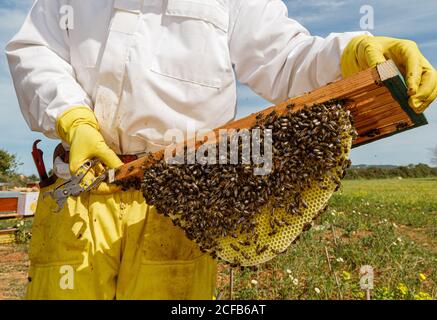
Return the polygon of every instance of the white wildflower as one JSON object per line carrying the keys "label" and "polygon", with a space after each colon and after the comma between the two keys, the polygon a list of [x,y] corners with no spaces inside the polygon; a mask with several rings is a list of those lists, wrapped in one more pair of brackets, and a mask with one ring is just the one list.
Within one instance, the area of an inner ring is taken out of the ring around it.
{"label": "white wildflower", "polygon": [[318,225],[314,227],[314,230],[317,231],[321,231],[325,230],[325,227],[322,225]]}
{"label": "white wildflower", "polygon": [[320,294],[321,290],[320,289],[316,287],[315,289],[314,289],[317,294]]}

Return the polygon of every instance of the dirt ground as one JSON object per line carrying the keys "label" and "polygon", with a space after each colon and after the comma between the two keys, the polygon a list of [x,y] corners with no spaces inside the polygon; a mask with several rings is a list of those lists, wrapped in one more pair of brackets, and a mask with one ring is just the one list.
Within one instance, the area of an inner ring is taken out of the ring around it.
{"label": "dirt ground", "polygon": [[0,300],[12,300],[23,299],[25,294],[25,289],[27,281],[27,272],[29,265],[27,250],[27,245],[15,245],[11,244],[9,245],[0,245]]}

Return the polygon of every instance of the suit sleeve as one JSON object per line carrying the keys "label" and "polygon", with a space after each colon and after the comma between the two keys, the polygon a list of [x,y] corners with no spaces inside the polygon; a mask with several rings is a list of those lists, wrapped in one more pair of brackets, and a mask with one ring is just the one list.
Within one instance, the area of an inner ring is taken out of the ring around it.
{"label": "suit sleeve", "polygon": [[229,42],[231,58],[238,80],[247,85],[258,94],[271,102],[276,103],[312,90],[341,78],[340,60],[343,51],[351,39],[359,35],[370,34],[366,32],[332,33],[326,38],[311,35],[303,26],[296,21],[289,18],[286,5],[280,0],[241,0],[238,7],[231,10],[231,28],[229,32]]}
{"label": "suit sleeve", "polygon": [[70,53],[68,41],[68,28],[61,28],[62,13],[60,12],[62,1],[44,0],[37,0],[32,8],[20,30],[6,46],[6,53],[17,96],[22,113],[27,123],[32,130],[42,132],[47,136],[53,138],[57,137],[55,128],[57,119],[62,113],[71,107],[79,105],[91,106],[91,100],[79,84],[76,79],[74,70],[70,63]]}

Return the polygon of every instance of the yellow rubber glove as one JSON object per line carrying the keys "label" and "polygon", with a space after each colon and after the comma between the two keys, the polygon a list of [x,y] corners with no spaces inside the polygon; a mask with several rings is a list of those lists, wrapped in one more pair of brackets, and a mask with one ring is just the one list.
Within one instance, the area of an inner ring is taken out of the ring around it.
{"label": "yellow rubber glove", "polygon": [[417,113],[423,112],[433,101],[437,96],[437,72],[426,58],[421,53],[416,43],[412,41],[385,37],[376,37],[364,35],[352,39],[346,48],[341,59],[341,64],[342,74],[344,78],[366,69],[373,67],[389,59],[393,60],[405,78],[408,87],[409,103],[412,109]]}
{"label": "yellow rubber glove", "polygon": [[84,106],[78,106],[68,110],[61,115],[58,120],[56,130],[61,139],[68,143],[70,147],[69,167],[71,172],[75,173],[85,162],[94,158],[99,158],[108,168],[117,168],[123,164],[114,151],[108,147],[99,131],[99,126],[92,110]]}

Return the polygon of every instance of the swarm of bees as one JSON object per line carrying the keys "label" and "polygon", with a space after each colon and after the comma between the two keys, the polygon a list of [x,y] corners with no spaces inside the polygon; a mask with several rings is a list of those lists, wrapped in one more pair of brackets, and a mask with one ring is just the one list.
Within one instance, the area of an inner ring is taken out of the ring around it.
{"label": "swarm of bees", "polygon": [[[214,258],[224,250],[232,250],[236,258],[229,262],[235,265],[243,264],[254,256],[261,255],[270,251],[275,255],[280,253],[266,241],[261,241],[258,227],[260,211],[268,209],[268,234],[261,237],[272,237],[291,224],[294,217],[301,215],[309,205],[302,195],[310,188],[318,188],[324,190],[328,188],[324,182],[328,179],[335,184],[337,190],[347,168],[351,164],[347,157],[350,147],[345,141],[356,136],[350,113],[343,107],[341,102],[336,101],[304,108],[296,112],[289,106],[286,113],[279,115],[274,111],[265,116],[258,115],[253,129],[271,129],[272,149],[272,167],[269,175],[254,175],[255,164],[243,164],[241,155],[239,164],[209,164],[171,165],[162,160],[145,170],[141,188],[147,203],[156,207],[157,211],[171,218],[174,224],[182,228],[189,239],[195,241],[204,252],[209,252]],[[261,143],[265,137],[262,133],[260,137]],[[221,241],[229,238],[233,241]],[[240,144],[239,153],[243,152]]]}

